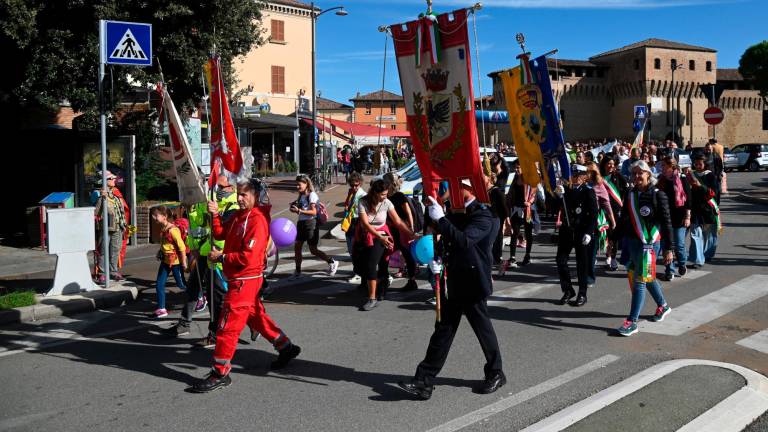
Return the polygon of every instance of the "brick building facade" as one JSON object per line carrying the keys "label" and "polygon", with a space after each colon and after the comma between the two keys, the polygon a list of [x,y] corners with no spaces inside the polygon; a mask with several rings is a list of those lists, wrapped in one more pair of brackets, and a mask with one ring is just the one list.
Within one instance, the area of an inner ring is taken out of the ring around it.
{"label": "brick building facade", "polygon": [[[717,127],[716,134],[720,142],[728,146],[751,142],[768,142],[767,103],[758,96],[758,92],[748,85],[735,69],[717,69],[717,52],[709,48],[658,39],[649,39],[593,56],[588,61],[548,58],[553,90],[561,111],[566,141],[612,138],[632,139],[633,106],[650,105],[650,133],[653,140],[672,138],[673,115],[678,143],[702,146],[715,132],[703,119],[703,113],[711,103],[699,86],[714,83],[722,93],[717,104],[725,111],[725,120]],[[493,103],[488,109],[506,110],[502,85],[497,71],[489,74],[493,81]],[[489,142],[511,141],[508,125],[486,125],[486,133],[490,138]],[[678,65],[673,82],[672,65]]]}

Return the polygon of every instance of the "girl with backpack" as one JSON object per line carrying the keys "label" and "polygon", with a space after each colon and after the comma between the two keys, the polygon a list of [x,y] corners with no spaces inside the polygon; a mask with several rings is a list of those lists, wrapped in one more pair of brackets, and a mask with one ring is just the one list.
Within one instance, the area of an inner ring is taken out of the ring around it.
{"label": "girl with backpack", "polygon": [[182,290],[186,290],[186,284],[182,273],[188,269],[187,252],[187,247],[182,236],[180,228],[174,223],[175,217],[169,208],[162,206],[158,206],[151,209],[151,218],[161,227],[161,246],[157,256],[161,261],[156,280],[156,288],[158,300],[158,306],[154,314],[157,319],[169,316],[165,306],[166,295],[165,286],[169,273],[172,273],[177,286]]}
{"label": "girl with backpack", "polygon": [[324,209],[318,195],[314,190],[311,179],[305,174],[300,174],[296,179],[299,196],[297,200],[290,205],[290,211],[298,215],[297,230],[297,237],[294,245],[295,257],[295,271],[291,278],[294,279],[301,277],[302,251],[304,242],[308,242],[310,253],[328,263],[327,275],[331,276],[335,275],[339,263],[318,249],[320,225],[325,221],[318,220],[322,213],[324,218],[327,218],[327,214]]}

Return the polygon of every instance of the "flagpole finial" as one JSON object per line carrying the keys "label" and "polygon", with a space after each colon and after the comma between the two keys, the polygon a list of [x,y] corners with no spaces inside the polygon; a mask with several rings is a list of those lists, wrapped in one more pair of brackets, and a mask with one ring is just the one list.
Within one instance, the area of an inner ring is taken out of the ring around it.
{"label": "flagpole finial", "polygon": [[525,37],[523,33],[517,33],[515,37],[515,38],[517,42],[520,46],[523,52],[525,53]]}
{"label": "flagpole finial", "polygon": [[427,6],[427,14],[431,14],[432,12],[432,5],[433,1],[431,0],[426,0]]}

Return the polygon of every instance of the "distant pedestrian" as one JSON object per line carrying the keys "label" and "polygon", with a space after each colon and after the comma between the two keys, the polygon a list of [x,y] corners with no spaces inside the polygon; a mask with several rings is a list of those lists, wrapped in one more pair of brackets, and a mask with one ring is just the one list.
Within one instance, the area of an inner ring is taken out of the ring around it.
{"label": "distant pedestrian", "polygon": [[[618,166],[618,156],[604,158],[600,164],[600,172],[610,198],[610,202],[615,222],[621,219],[621,211],[628,187],[626,179],[619,173]],[[607,238],[606,263],[609,270],[614,271],[618,270],[617,254],[619,246],[619,239],[617,235],[617,229],[608,227]]]}
{"label": "distant pedestrian", "polygon": [[693,264],[693,268],[698,269],[714,257],[716,251],[718,239],[718,226],[720,222],[719,208],[715,200],[716,192],[716,179],[713,173],[707,169],[705,154],[699,154],[693,161],[694,171],[688,170],[686,175],[691,185],[691,211],[692,215],[691,222],[691,243],[689,253],[689,259]]}
{"label": "distant pedestrian", "polygon": [[499,271],[499,275],[504,275],[508,268],[517,268],[516,251],[520,237],[524,234],[523,240],[525,243],[525,254],[523,260],[520,264],[524,266],[530,263],[530,255],[533,243],[534,216],[536,196],[537,190],[529,185],[524,178],[521,167],[517,160],[513,165],[514,173],[514,177],[511,185],[506,195],[506,204],[509,209],[509,223],[511,224],[512,234],[510,245],[510,259],[502,262]]}
{"label": "distant pedestrian", "polygon": [[[127,211],[128,207],[116,186],[116,175],[106,170],[106,184],[100,192],[96,202],[95,211],[98,251],[99,259],[96,264],[97,274],[97,282],[103,285],[106,281],[106,277],[102,270],[108,266],[111,279],[118,281],[125,279],[120,272],[120,257],[124,239],[124,234],[127,229],[128,216]],[[107,211],[107,228],[108,234],[107,243],[103,245],[103,209],[106,205]],[[105,251],[109,251],[109,262],[105,261]]]}
{"label": "distant pedestrian", "polygon": [[686,264],[688,255],[686,247],[686,240],[687,232],[691,224],[691,188],[687,176],[681,173],[676,159],[670,155],[662,158],[663,170],[658,179],[657,185],[660,191],[666,194],[669,205],[675,249],[673,249],[668,245],[664,246],[666,250],[675,250],[675,259],[666,267],[663,280],[670,281],[674,279],[675,274],[682,276],[687,272]]}
{"label": "distant pedestrian", "polygon": [[[360,199],[367,194],[362,186],[364,180],[362,175],[357,172],[352,172],[349,176],[347,180],[349,188],[344,204],[344,216],[342,220],[342,229],[345,233],[346,242],[348,254],[352,257],[354,249],[353,243],[359,220],[358,207]],[[348,279],[348,283],[354,283],[358,284],[362,282],[361,276],[355,272],[352,278]]]}
{"label": "distant pedestrian", "polygon": [[161,228],[161,246],[157,256],[161,261],[156,278],[157,308],[154,313],[155,318],[162,318],[167,316],[165,287],[168,276],[172,274],[177,285],[181,290],[186,290],[186,285],[183,273],[187,270],[188,265],[187,258],[187,248],[179,228],[173,222],[175,217],[171,210],[164,206],[153,207],[150,213],[153,220]]}
{"label": "distant pedestrian", "polygon": [[335,275],[338,267],[338,262],[326,254],[318,248],[320,225],[317,218],[320,200],[319,196],[314,190],[311,179],[306,174],[300,174],[296,179],[296,187],[299,195],[297,200],[290,205],[290,211],[298,215],[297,230],[297,236],[294,246],[295,258],[295,271],[291,278],[295,279],[301,277],[302,265],[302,257],[303,243],[308,242],[310,253],[315,256],[328,263],[327,275],[331,276]]}
{"label": "distant pedestrian", "polygon": [[[389,184],[388,198],[392,204],[400,220],[409,228],[410,232],[416,232],[417,217],[411,207],[411,203],[404,193],[399,190],[402,183],[402,179],[391,171],[384,175],[384,180]],[[394,242],[395,250],[399,250],[406,264],[406,276],[408,280],[402,291],[410,291],[418,289],[416,280],[417,270],[417,266],[415,260],[410,251],[409,241],[412,236],[402,232],[395,225],[393,220],[389,220],[390,224],[390,229]],[[419,221],[419,228],[421,228],[421,221]]]}

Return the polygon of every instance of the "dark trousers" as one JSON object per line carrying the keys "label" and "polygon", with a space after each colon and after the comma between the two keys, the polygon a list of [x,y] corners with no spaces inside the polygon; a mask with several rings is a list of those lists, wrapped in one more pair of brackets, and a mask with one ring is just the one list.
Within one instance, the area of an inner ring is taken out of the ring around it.
{"label": "dark trousers", "polygon": [[415,378],[430,385],[442,368],[445,362],[463,314],[467,319],[479,341],[486,359],[484,371],[486,377],[502,370],[502,359],[496,336],[488,312],[487,304],[485,299],[472,300],[446,299],[443,295],[442,300],[441,322],[436,322],[434,332],[431,337],[425,358],[417,367]]}
{"label": "dark trousers", "polygon": [[533,243],[533,224],[526,222],[524,218],[519,218],[515,216],[511,217],[513,233],[510,245],[510,259],[512,260],[516,258],[517,240],[521,231],[521,226],[524,231],[524,237],[526,241],[525,255],[529,257]]}
{"label": "dark trousers", "polygon": [[587,266],[588,272],[587,270],[586,280],[588,285],[593,285],[596,281],[596,276],[595,274],[597,257],[599,242],[597,239],[593,238],[588,246],[588,255],[589,265]]}
{"label": "dark trousers", "polygon": [[577,274],[579,289],[579,294],[586,295],[587,291],[589,268],[591,265],[591,244],[596,240],[592,238],[591,243],[585,246],[580,243],[584,233],[576,233],[568,227],[561,226],[558,238],[558,245],[556,259],[561,288],[564,293],[573,290],[570,271],[568,265],[568,261],[571,251],[575,249]]}
{"label": "dark trousers", "polygon": [[211,295],[210,276],[210,271],[207,258],[201,256],[197,261],[197,269],[192,271],[187,285],[187,300],[182,310],[181,317],[181,321],[187,324],[191,323],[192,317],[201,289],[206,295],[209,302],[209,310],[213,302],[213,307],[210,312],[213,316],[213,320],[209,322],[208,329],[214,335],[217,329],[225,293],[217,285]]}
{"label": "dark trousers", "polygon": [[492,254],[495,265],[501,262],[503,251],[502,252],[503,247],[504,229],[504,222],[501,218],[499,221],[500,222],[497,236],[493,244],[492,249]]}

